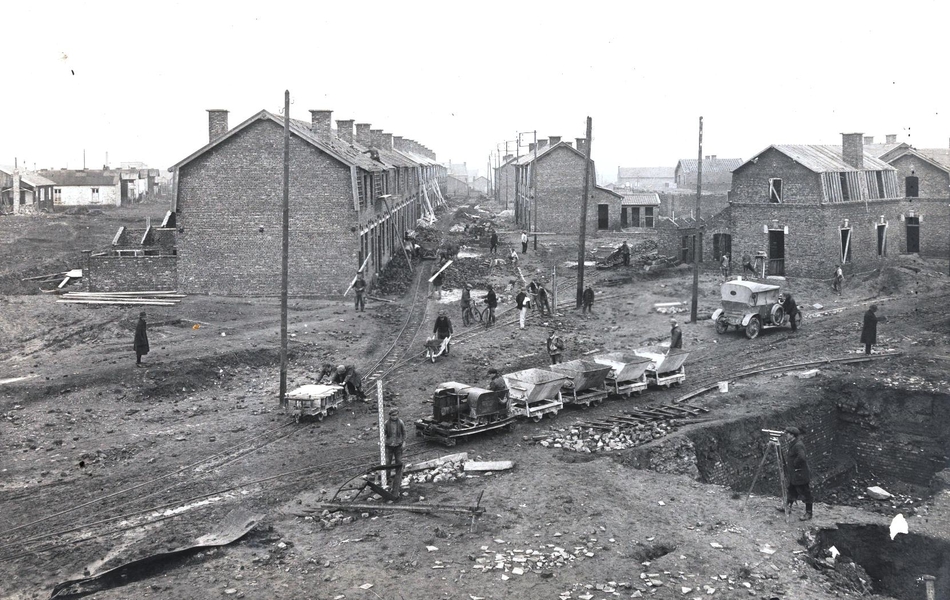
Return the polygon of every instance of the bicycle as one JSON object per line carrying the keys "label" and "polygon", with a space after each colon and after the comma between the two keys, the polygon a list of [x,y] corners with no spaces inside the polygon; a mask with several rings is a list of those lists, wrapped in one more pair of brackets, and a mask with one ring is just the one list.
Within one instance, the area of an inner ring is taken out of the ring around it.
{"label": "bicycle", "polygon": [[472,324],[483,322],[483,315],[481,311],[475,310],[471,304],[470,305],[462,309],[462,315],[463,325],[468,326]]}

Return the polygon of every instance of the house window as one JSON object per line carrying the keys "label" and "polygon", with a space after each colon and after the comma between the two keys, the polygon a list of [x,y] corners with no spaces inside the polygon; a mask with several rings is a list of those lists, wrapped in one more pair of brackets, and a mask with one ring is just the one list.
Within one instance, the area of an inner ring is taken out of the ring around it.
{"label": "house window", "polygon": [[629,223],[628,216],[628,211],[629,207],[621,207],[621,228],[627,228]]}
{"label": "house window", "polygon": [[654,227],[654,207],[644,207],[644,227]]}
{"label": "house window", "polygon": [[53,202],[57,205],[62,203],[62,188],[53,188]]}
{"label": "house window", "polygon": [[609,227],[609,205],[605,204],[598,204],[598,230],[607,230]]}
{"label": "house window", "polygon": [[851,228],[842,228],[840,231],[841,253],[841,262],[842,264],[851,262]]}
{"label": "house window", "polygon": [[840,175],[840,181],[842,193],[842,201],[849,201],[851,198],[848,182],[847,174],[843,172]]}
{"label": "house window", "polygon": [[95,187],[91,188],[91,202],[94,203],[98,203],[99,201],[99,188]]}
{"label": "house window", "polygon": [[782,194],[782,178],[769,178],[769,203],[783,203]]}

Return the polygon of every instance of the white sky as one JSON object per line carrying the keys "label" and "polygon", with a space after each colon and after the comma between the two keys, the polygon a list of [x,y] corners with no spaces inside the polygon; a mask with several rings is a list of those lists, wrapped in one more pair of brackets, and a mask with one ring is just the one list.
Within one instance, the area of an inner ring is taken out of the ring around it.
{"label": "white sky", "polygon": [[333,119],[353,119],[426,144],[443,161],[463,162],[485,174],[489,154],[518,131],[538,130],[540,136],[583,137],[586,116],[593,117],[593,153],[601,182],[615,179],[617,166],[674,166],[678,158],[696,158],[698,116],[704,116],[704,154],[747,159],[772,143],[840,143],[840,132],[863,132],[881,143],[889,133],[920,148],[947,147],[950,129],[950,88],[946,66],[950,52],[946,25],[950,4],[944,0],[747,2],[712,1],[598,2],[299,2],[19,2],[5,6],[3,36],[7,87],[4,94],[0,165],[19,160],[29,168],[81,168],[85,149],[88,168],[132,160],[165,169],[207,142],[207,108],[228,108],[232,127],[262,108],[280,111],[285,88],[291,90],[293,117],[309,120],[308,109],[333,109]]}

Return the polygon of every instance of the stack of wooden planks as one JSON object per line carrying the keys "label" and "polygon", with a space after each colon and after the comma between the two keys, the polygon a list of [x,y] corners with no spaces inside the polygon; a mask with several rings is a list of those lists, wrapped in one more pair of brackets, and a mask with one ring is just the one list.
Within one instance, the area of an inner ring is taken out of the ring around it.
{"label": "stack of wooden planks", "polygon": [[62,303],[85,304],[138,305],[169,306],[177,305],[186,294],[179,294],[175,291],[141,291],[137,292],[69,292],[63,295],[57,302]]}

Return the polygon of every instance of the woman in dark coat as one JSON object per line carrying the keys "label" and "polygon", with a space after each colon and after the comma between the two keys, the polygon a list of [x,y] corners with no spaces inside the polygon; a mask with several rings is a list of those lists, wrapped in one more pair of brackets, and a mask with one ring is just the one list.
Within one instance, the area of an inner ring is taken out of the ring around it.
{"label": "woman in dark coat", "polygon": [[879,318],[876,316],[877,306],[872,304],[864,316],[862,332],[860,341],[865,345],[865,354],[870,354],[872,345],[876,343],[876,329]]}
{"label": "woman in dark coat", "polygon": [[133,344],[136,355],[136,366],[142,366],[141,358],[145,355],[149,353],[149,344],[147,334],[147,325],[145,319],[147,313],[143,310],[140,314],[138,322],[136,327]]}

